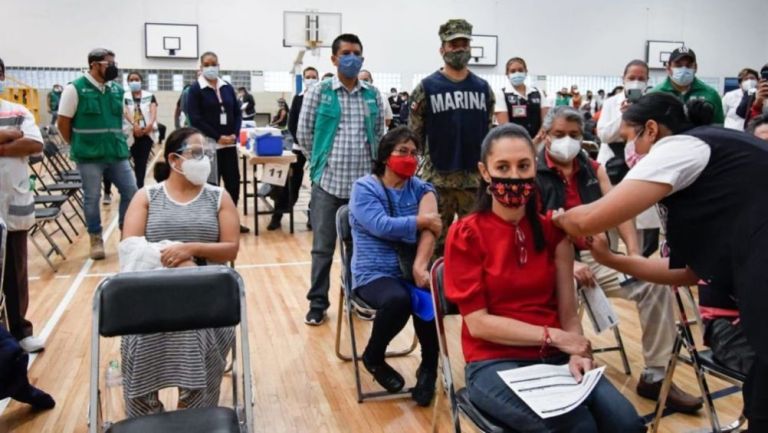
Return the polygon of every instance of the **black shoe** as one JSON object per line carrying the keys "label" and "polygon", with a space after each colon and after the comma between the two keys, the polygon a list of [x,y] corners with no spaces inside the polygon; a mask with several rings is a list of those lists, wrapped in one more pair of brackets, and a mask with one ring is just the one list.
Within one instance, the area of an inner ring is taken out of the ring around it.
{"label": "black shoe", "polygon": [[11,396],[12,399],[31,405],[34,409],[41,410],[48,410],[55,407],[55,401],[50,395],[41,390],[30,385],[27,385],[23,390],[17,391],[15,395]]}
{"label": "black shoe", "polygon": [[366,361],[365,355],[362,358],[364,367],[373,377],[375,381],[385,388],[386,391],[390,393],[396,393],[402,390],[405,384],[404,378],[395,370],[385,362],[377,365],[373,365]]}
{"label": "black shoe", "polygon": [[305,315],[305,324],[312,326],[318,326],[325,322],[327,316],[325,310],[317,308],[310,308],[309,312]]}
{"label": "black shoe", "polygon": [[250,228],[246,227],[248,226],[240,225],[240,233],[248,233],[250,232]]}
{"label": "black shoe", "polygon": [[429,406],[435,394],[435,389],[437,377],[437,373],[435,371],[421,367],[420,366],[416,373],[417,381],[416,386],[412,389],[411,394],[413,399],[419,406],[424,407]]}
{"label": "black shoe", "polygon": [[282,214],[273,214],[269,224],[268,223],[267,230],[269,231],[273,231],[278,229],[281,228],[281,224]]}

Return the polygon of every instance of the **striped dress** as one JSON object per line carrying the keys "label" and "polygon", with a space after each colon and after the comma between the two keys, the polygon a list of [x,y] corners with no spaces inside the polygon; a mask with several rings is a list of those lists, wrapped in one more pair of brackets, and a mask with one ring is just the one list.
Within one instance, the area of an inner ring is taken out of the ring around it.
{"label": "striped dress", "polygon": [[[131,399],[141,400],[161,389],[171,387],[182,388],[184,395],[196,390],[192,405],[207,406],[217,406],[219,389],[225,366],[227,354],[231,350],[235,337],[234,328],[217,328],[181,332],[124,336],[121,343],[123,383],[128,415],[136,416],[146,412],[146,401],[142,404],[132,403]],[[167,195],[164,182],[147,188],[149,205],[145,236],[148,242],[159,242],[165,240],[184,242],[219,242],[218,214],[223,190],[219,187],[205,185],[197,197],[187,203],[178,203]]]}

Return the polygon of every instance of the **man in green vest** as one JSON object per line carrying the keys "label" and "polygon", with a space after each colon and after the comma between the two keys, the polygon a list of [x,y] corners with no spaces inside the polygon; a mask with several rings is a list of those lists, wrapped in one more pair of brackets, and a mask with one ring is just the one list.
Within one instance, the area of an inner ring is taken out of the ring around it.
{"label": "man in green vest", "polygon": [[128,160],[130,153],[122,129],[124,89],[113,81],[119,75],[112,51],[100,48],[92,50],[88,56],[89,72],[75,80],[64,89],[59,105],[58,120],[58,127],[64,139],[71,144],[70,156],[76,163],[82,177],[86,223],[91,242],[90,257],[95,260],[105,259],[99,203],[101,191],[102,178],[106,174],[119,191],[121,198],[119,209],[119,225],[122,229],[124,216],[129,203],[137,189],[135,176]]}
{"label": "man in green vest", "polygon": [[335,39],[332,45],[332,62],[337,68],[337,74],[306,91],[297,129],[297,139],[306,149],[305,153],[310,161],[310,176],[312,185],[310,218],[314,233],[312,250],[311,287],[307,296],[310,302],[310,308],[305,318],[305,324],[316,326],[324,322],[329,305],[328,294],[330,283],[330,272],[336,241],[335,215],[338,208],[348,203],[353,182],[370,172],[379,141],[385,132],[383,103],[379,91],[370,84],[357,80],[363,61],[363,47],[359,38],[352,34],[342,34]]}
{"label": "man in green vest", "polygon": [[714,108],[713,124],[723,125],[725,120],[722,104],[721,97],[716,90],[695,77],[697,66],[696,56],[693,50],[684,46],[674,50],[671,54],[666,66],[668,77],[660,84],[653,88],[650,92],[664,92],[669,93],[677,97],[684,103],[692,99],[699,99],[709,102]]}

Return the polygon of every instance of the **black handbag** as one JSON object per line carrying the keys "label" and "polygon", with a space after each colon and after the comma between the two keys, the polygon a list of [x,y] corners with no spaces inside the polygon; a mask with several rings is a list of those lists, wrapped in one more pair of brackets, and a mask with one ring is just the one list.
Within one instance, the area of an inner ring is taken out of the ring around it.
{"label": "black handbag", "polygon": [[[398,262],[401,274],[403,279],[410,282],[414,282],[413,273],[413,267],[417,252],[417,244],[409,244],[404,242],[390,241],[397,254]],[[388,215],[395,218],[394,208],[387,189],[379,177],[379,180],[384,191],[387,201]]]}

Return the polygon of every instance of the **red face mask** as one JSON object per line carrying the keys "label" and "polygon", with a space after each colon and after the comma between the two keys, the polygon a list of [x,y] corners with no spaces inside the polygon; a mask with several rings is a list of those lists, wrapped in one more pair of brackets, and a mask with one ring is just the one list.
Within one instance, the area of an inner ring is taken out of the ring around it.
{"label": "red face mask", "polygon": [[418,162],[417,158],[415,156],[407,155],[391,155],[387,161],[387,165],[394,173],[403,178],[409,178],[413,176],[417,170]]}

